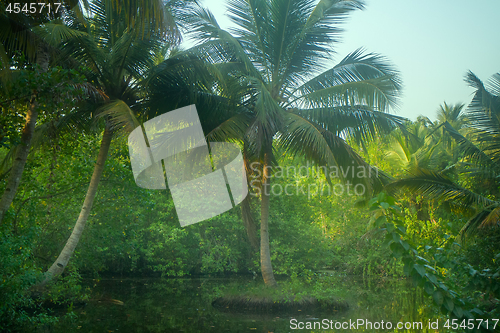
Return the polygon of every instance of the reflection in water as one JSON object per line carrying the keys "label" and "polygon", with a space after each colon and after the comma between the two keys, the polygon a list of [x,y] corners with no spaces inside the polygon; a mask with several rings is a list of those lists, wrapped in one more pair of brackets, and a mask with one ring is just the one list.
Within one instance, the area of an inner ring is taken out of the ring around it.
{"label": "reflection in water", "polygon": [[[429,309],[421,292],[416,291],[403,281],[393,281],[371,286],[367,281],[355,281],[351,278],[339,280],[344,288],[341,296],[347,299],[351,307],[344,313],[298,311],[294,314],[272,315],[236,314],[219,312],[210,305],[215,295],[224,285],[249,283],[250,278],[232,278],[152,279],[114,279],[88,282],[92,284],[92,300],[85,307],[74,310],[77,316],[72,322],[65,321],[50,329],[50,332],[194,332],[342,332],[352,331],[359,332],[437,332],[427,328],[429,320]],[[306,329],[302,330],[292,329],[302,327],[300,323],[312,325],[316,322],[328,322],[335,327],[335,322],[354,322],[360,319],[374,323],[391,321],[394,325],[394,329],[367,329],[361,326],[356,329]],[[396,322],[423,322],[423,329],[395,330]],[[121,304],[111,300],[119,300]]]}

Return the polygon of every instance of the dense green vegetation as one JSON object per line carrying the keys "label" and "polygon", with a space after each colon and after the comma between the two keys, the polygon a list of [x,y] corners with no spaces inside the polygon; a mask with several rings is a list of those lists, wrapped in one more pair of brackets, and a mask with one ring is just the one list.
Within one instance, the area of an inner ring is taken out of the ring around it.
{"label": "dense green vegetation", "polygon": [[[0,3],[0,62],[0,331],[46,328],[62,318],[52,310],[62,307],[69,318],[73,307],[90,298],[81,282],[83,277],[99,279],[104,276],[164,278],[245,274],[261,278],[266,287],[226,291],[270,295],[276,299],[314,297],[320,301],[343,295],[327,275],[367,277],[373,280],[408,279],[432,299],[434,315],[461,320],[500,318],[500,194],[499,190],[500,74],[495,74],[486,85],[470,71],[464,79],[476,92],[470,105],[440,105],[434,121],[421,117],[413,121],[386,113],[397,101],[401,83],[397,72],[383,56],[355,51],[330,70],[321,66],[334,47],[341,22],[351,11],[363,8],[363,1],[256,1],[231,1],[230,11],[239,30],[233,35],[220,29],[212,15],[189,1],[167,1],[165,11],[158,10],[159,1],[130,1],[119,7],[116,1],[66,1],[60,13],[48,16],[11,13]],[[196,104],[207,140],[236,142],[242,149],[251,192],[242,205],[206,221],[180,228],[170,190],[145,190],[134,184],[126,137],[131,130],[155,116],[191,104]],[[194,30],[200,43],[188,50],[177,49],[182,27]],[[290,279],[278,284],[274,275]]]}

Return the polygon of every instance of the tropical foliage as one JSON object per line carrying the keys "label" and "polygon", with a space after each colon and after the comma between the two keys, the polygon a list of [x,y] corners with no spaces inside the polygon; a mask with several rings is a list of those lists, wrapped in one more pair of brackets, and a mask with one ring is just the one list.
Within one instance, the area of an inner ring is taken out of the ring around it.
{"label": "tropical foliage", "polygon": [[[365,8],[362,0],[231,0],[227,7],[233,28],[223,31],[211,13],[193,1],[66,1],[61,12],[50,16],[0,12],[0,56],[0,192],[0,331],[50,331],[60,320],[77,329],[71,310],[89,299],[89,280],[109,276],[180,278],[185,276],[246,274],[270,287],[287,278],[279,287],[261,292],[274,295],[286,289],[297,297],[312,296],[323,300],[341,292],[341,281],[357,276],[367,283],[387,286],[391,279],[408,279],[434,302],[433,315],[442,319],[478,319],[499,318],[500,195],[499,190],[500,74],[495,74],[486,84],[469,71],[465,82],[476,90],[471,104],[442,104],[437,110],[435,122],[422,116],[413,121],[387,113],[397,106],[402,84],[397,70],[382,56],[359,48],[332,65],[344,21],[354,11]],[[206,221],[181,229],[170,191],[142,190],[133,181],[126,135],[141,123],[166,112],[192,104],[196,105],[207,141],[237,142],[243,153],[250,194],[240,206]],[[191,32],[196,44],[185,50],[178,46],[182,32]],[[53,308],[69,308],[55,315]]]}
{"label": "tropical foliage", "polygon": [[[403,187],[441,200],[459,210],[470,210],[477,212],[462,229],[462,233],[469,232],[476,232],[478,228],[487,227],[498,228],[498,185],[497,180],[498,172],[497,167],[498,143],[497,134],[500,129],[498,121],[498,115],[500,111],[500,97],[498,89],[500,82],[500,75],[496,74],[492,77],[488,88],[470,71],[466,76],[466,82],[477,90],[469,106],[466,114],[460,117],[461,106],[446,110],[447,106],[441,109],[440,116],[443,122],[438,126],[443,128],[442,143],[450,152],[452,156],[459,156],[459,159],[448,159],[448,165],[446,169],[434,170],[427,168],[416,168],[411,177],[396,181],[390,186],[397,187]],[[464,117],[468,119],[469,127],[463,128]],[[451,173],[462,178],[453,179]],[[475,183],[481,186],[469,186]]]}

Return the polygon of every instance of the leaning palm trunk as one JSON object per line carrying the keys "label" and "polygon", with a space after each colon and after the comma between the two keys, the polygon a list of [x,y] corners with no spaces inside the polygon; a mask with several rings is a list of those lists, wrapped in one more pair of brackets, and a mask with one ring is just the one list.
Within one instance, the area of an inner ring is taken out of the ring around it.
{"label": "leaning palm trunk", "polygon": [[[37,96],[35,92],[31,97],[28,112],[27,112],[25,124],[22,131],[20,144],[17,146],[14,159],[9,177],[7,181],[7,185],[0,200],[0,223],[1,225],[7,211],[12,203],[18,189],[31,146],[31,142],[37,121],[38,112]],[[49,60],[49,55],[46,49],[40,44],[37,54],[37,62],[42,72],[47,72]]]}
{"label": "leaning palm trunk", "polygon": [[26,121],[22,131],[21,140],[20,144],[17,146],[15,156],[5,190],[0,201],[0,223],[1,223],[14,198],[21,180],[22,176],[29,152],[38,114],[37,107],[36,98],[34,95],[31,99],[29,109],[26,116]]}
{"label": "leaning palm trunk", "polygon": [[56,260],[45,274],[45,278],[41,285],[43,285],[55,278],[63,272],[69,261],[79,241],[90,213],[97,190],[104,168],[105,162],[107,158],[109,149],[112,139],[113,133],[108,123],[106,126],[101,143],[100,149],[89,186],[81,211],[74,228],[65,246]]}
{"label": "leaning palm trunk", "polygon": [[262,185],[261,216],[261,224],[260,228],[261,238],[261,269],[264,282],[267,286],[275,287],[278,286],[274,277],[270,255],[269,238],[268,226],[270,202],[270,173],[269,168],[271,160],[271,152],[267,151],[264,156],[263,177]]}

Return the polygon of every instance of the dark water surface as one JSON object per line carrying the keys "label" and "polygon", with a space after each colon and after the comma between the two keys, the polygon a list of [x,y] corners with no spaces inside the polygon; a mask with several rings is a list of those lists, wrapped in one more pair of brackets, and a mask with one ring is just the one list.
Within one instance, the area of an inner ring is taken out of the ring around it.
{"label": "dark water surface", "polygon": [[[232,278],[147,279],[106,279],[85,281],[91,288],[91,299],[86,306],[74,309],[76,316],[73,320],[64,320],[49,331],[58,333],[81,332],[252,332],[435,332],[444,332],[441,321],[439,330],[429,329],[430,312],[422,293],[414,290],[406,281],[394,281],[390,280],[376,283],[351,277],[338,279],[341,296],[347,300],[351,308],[345,312],[325,311],[317,311],[313,313],[305,309],[296,313],[274,314],[238,314],[221,312],[211,306],[211,302],[220,290],[227,285],[252,283],[252,278],[238,277]],[[353,329],[352,323],[358,320],[371,321],[373,329],[363,325],[357,326]],[[398,322],[414,325],[415,329],[395,329]],[[376,329],[383,319],[385,329]],[[313,325],[317,322],[316,329],[307,329],[307,325]],[[335,329],[335,321],[338,327],[343,324],[345,329]],[[392,330],[387,328],[389,320],[393,326]],[[422,322],[422,330],[418,326],[414,323]],[[325,329],[327,321],[332,329]]]}

